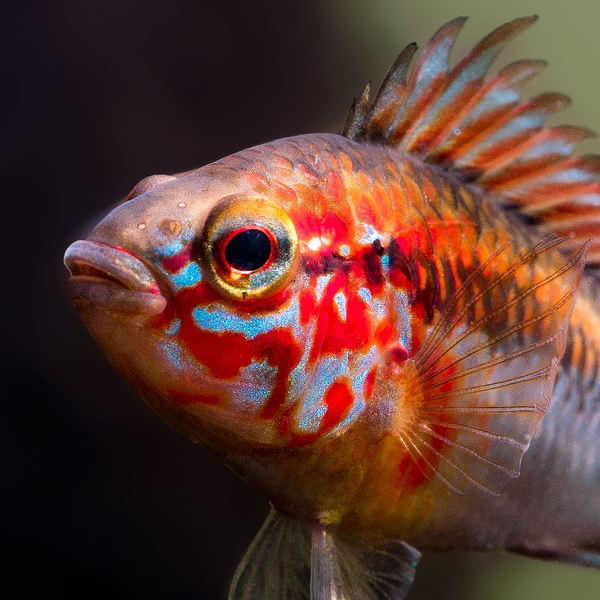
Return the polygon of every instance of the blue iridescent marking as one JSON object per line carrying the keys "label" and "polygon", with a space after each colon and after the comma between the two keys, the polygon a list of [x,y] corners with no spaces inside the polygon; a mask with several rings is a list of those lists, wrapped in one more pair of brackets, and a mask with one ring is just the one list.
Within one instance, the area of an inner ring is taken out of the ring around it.
{"label": "blue iridescent marking", "polygon": [[411,321],[412,315],[409,304],[408,296],[406,292],[399,292],[394,293],[394,301],[397,317],[397,321],[399,333],[399,341],[410,353],[412,340],[411,327]]}
{"label": "blue iridescent marking", "polygon": [[240,374],[232,385],[227,387],[232,399],[233,404],[242,411],[257,414],[261,410],[275,386],[278,368],[269,364],[267,359],[259,363],[254,361],[249,365],[240,370]]}
{"label": "blue iridescent marking", "polygon": [[197,263],[192,261],[190,262],[176,274],[170,275],[173,286],[177,291],[187,287],[191,287],[199,283],[202,278],[201,272]]}
{"label": "blue iridescent marking", "polygon": [[340,291],[334,295],[334,300],[337,306],[341,318],[344,322],[346,320],[347,316],[346,303],[347,305],[346,297],[344,293]]}
{"label": "blue iridescent marking", "polygon": [[379,361],[379,353],[374,345],[366,356],[361,356],[351,365],[351,372],[355,375],[351,377],[354,396],[354,402],[346,418],[337,426],[336,430],[343,428],[353,421],[365,408],[364,391],[364,384],[370,370]]}
{"label": "blue iridescent marking", "polygon": [[174,366],[179,369],[183,369],[185,365],[183,360],[182,353],[180,346],[176,343],[172,342],[163,342],[162,347],[163,352],[165,353],[169,362]]}
{"label": "blue iridescent marking", "polygon": [[260,316],[232,313],[222,306],[213,306],[209,309],[202,307],[196,307],[191,314],[198,328],[218,333],[223,332],[230,332],[243,333],[248,339],[253,339],[259,335],[273,330],[273,329],[291,326],[298,337],[301,332],[299,321],[299,301],[295,297],[288,308],[282,311]]}
{"label": "blue iridescent marking", "polygon": [[167,259],[177,254],[183,250],[184,246],[184,241],[180,238],[176,238],[168,237],[163,234],[162,238],[168,240],[166,244],[160,248],[160,252],[163,260]]}
{"label": "blue iridescent marking", "polygon": [[371,306],[372,309],[376,316],[381,319],[385,316],[385,306],[382,300],[376,298],[372,301]]}
{"label": "blue iridescent marking", "polygon": [[300,406],[297,424],[299,429],[306,433],[313,433],[317,431],[320,425],[327,408],[323,399],[326,391],[337,378],[348,374],[348,364],[349,354],[346,352],[342,358],[332,358],[322,359],[315,369],[307,395],[302,400]]}
{"label": "blue iridescent marking", "polygon": [[362,238],[358,241],[363,244],[371,244],[382,237],[370,224],[366,223],[361,223],[366,233]]}
{"label": "blue iridescent marking", "polygon": [[340,246],[340,255],[343,257],[347,258],[350,254],[350,248],[348,245],[344,244]]}
{"label": "blue iridescent marking", "polygon": [[333,274],[328,274],[324,275],[318,277],[316,282],[315,293],[318,300],[321,300],[322,296],[325,289]]}
{"label": "blue iridescent marking", "polygon": [[358,289],[358,293],[359,297],[368,305],[370,305],[372,300],[372,295],[369,289],[367,288],[362,287]]}
{"label": "blue iridescent marking", "polygon": [[168,329],[167,328],[166,333],[170,335],[174,335],[177,334],[180,328],[181,324],[181,320],[179,319],[175,319],[170,325]]}
{"label": "blue iridescent marking", "polygon": [[390,259],[390,258],[388,254],[384,254],[381,258],[381,262],[383,270],[387,272],[389,271]]}
{"label": "blue iridescent marking", "polygon": [[[307,378],[307,366],[312,346],[309,342],[304,345],[304,353],[298,365],[293,369],[288,378],[289,384],[289,391],[288,398],[293,402],[298,398],[306,384]],[[314,331],[314,327],[313,327],[308,337],[310,339]]]}

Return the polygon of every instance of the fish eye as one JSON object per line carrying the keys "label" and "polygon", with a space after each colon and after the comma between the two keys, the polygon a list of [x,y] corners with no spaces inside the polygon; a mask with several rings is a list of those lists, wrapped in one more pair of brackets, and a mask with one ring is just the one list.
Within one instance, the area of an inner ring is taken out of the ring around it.
{"label": "fish eye", "polygon": [[261,299],[272,295],[284,288],[296,272],[298,253],[298,243],[296,230],[287,212],[277,204],[265,198],[252,198],[234,195],[220,201],[208,216],[201,241],[201,257],[203,269],[212,285],[227,297],[241,301]]}
{"label": "fish eye", "polygon": [[273,252],[273,245],[268,233],[256,227],[249,227],[249,228],[234,232],[230,239],[225,243],[224,256],[225,263],[233,269],[243,272],[250,272],[255,271],[267,264]]}

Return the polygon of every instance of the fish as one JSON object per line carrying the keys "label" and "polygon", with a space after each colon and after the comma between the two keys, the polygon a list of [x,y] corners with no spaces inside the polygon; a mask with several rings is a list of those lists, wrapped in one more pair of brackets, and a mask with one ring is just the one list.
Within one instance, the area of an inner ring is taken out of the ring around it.
{"label": "fish", "polygon": [[270,502],[271,512],[234,575],[230,600],[373,600],[406,598],[423,552],[465,550],[507,552],[600,568],[600,239],[600,155],[575,155],[575,145],[594,134],[583,127],[546,125],[547,118],[568,106],[569,98],[556,92],[523,99],[523,87],[546,67],[544,60],[518,60],[490,75],[491,66],[505,45],[536,22],[534,16],[515,19],[491,32],[452,68],[448,58],[466,19],[460,17],[440,27],[418,56],[415,43],[401,52],[372,98],[369,85],[354,100],[342,133],[306,134],[248,148],[185,174],[147,176],[85,239],[74,242],[65,253],[75,304],[85,324],[113,365],[169,425],[218,456]]}

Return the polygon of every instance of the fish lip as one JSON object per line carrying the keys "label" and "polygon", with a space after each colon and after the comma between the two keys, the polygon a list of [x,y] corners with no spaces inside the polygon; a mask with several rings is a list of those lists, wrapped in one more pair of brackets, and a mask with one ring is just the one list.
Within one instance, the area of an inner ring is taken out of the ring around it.
{"label": "fish lip", "polygon": [[65,253],[64,262],[71,274],[71,281],[75,303],[87,302],[104,309],[131,314],[158,314],[166,307],[166,301],[150,268],[140,259],[122,249],[90,240],[79,240],[70,245]]}

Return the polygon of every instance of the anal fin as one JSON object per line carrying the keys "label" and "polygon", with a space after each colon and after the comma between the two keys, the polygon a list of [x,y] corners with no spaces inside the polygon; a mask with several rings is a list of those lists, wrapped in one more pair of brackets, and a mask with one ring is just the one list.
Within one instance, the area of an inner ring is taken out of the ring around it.
{"label": "anal fin", "polygon": [[310,600],[311,556],[311,528],[278,512],[272,507],[270,514],[250,546],[236,571],[229,595],[229,600]]}
{"label": "anal fin", "polygon": [[404,600],[413,582],[416,568],[422,555],[414,548],[405,542],[397,541],[378,544],[354,544],[335,538],[323,529],[318,529],[313,532],[313,544],[311,588],[311,600]]}
{"label": "anal fin", "polygon": [[400,541],[380,543],[355,543],[340,539],[321,527],[304,524],[280,513],[274,507],[237,569],[228,600],[404,600],[413,581],[415,570],[420,559],[420,553],[409,545]]}

